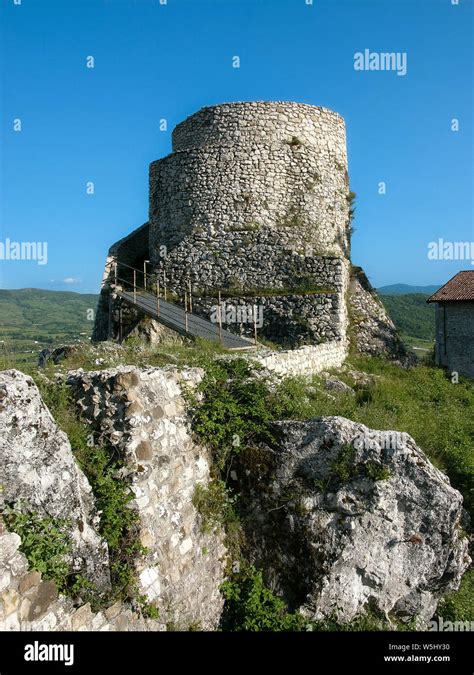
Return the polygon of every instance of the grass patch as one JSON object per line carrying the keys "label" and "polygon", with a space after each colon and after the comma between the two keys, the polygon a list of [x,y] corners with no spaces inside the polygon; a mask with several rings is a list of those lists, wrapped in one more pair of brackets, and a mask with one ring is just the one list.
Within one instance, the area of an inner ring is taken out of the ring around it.
{"label": "grass patch", "polygon": [[303,145],[303,143],[298,137],[294,136],[292,136],[292,138],[286,141],[287,144],[292,147],[299,147]]}
{"label": "grass patch", "polygon": [[231,580],[227,580],[221,587],[222,592],[226,601],[222,624],[222,629],[228,631],[249,631],[253,632],[298,631],[303,630],[305,622],[302,616],[298,613],[289,613],[283,600],[274,595],[264,584],[262,572],[249,565],[244,570],[234,574]]}
{"label": "grass patch", "polygon": [[193,430],[212,450],[215,463],[220,472],[224,472],[233,452],[238,452],[241,447],[258,440],[269,437],[268,424],[273,418],[272,412],[268,405],[268,379],[262,376],[254,377],[255,371],[262,371],[261,367],[242,358],[229,360],[217,360],[207,367],[205,376],[195,392],[187,390],[186,396],[190,405],[190,414]]}
{"label": "grass patch", "polygon": [[474,621],[474,569],[471,569],[463,576],[459,590],[447,595],[440,603],[436,614],[447,621]]}
{"label": "grass patch", "polygon": [[336,476],[339,481],[343,482],[347,482],[356,475],[355,458],[355,448],[349,445],[345,445],[340,448],[337,459],[332,463],[331,470],[334,476]]}
{"label": "grass patch", "polygon": [[365,471],[366,476],[371,480],[375,482],[379,481],[388,480],[391,476],[390,471],[380,463],[375,461],[369,461],[364,465]]}
{"label": "grass patch", "polygon": [[[319,377],[314,377],[312,382],[297,377],[281,379],[252,372],[252,365],[242,359],[215,362],[207,372],[199,387],[191,406],[192,427],[200,438],[211,447],[221,480],[225,481],[235,453],[246,451],[259,442],[272,440],[271,421],[286,419],[304,419],[325,415],[341,415],[374,429],[408,432],[434,463],[449,475],[454,486],[463,493],[466,507],[472,510],[473,494],[472,490],[474,421],[474,383],[466,379],[452,385],[441,370],[427,366],[406,370],[384,360],[371,357],[353,357],[348,365],[373,376],[372,383],[354,381],[347,371],[338,372],[338,376],[356,389],[356,396],[341,392],[332,392],[329,397]],[[299,619],[285,611],[283,602],[264,588],[261,573],[254,571],[233,576],[225,588],[227,630],[298,630]],[[344,481],[363,476],[375,482],[390,479],[390,472],[383,464],[374,461],[355,463],[355,449],[351,446],[343,446],[332,467],[334,475],[329,478]],[[413,630],[414,625],[389,623],[366,612],[348,625],[343,625],[331,620],[311,624],[310,630]],[[446,617],[461,620],[467,615],[472,583],[470,575],[459,591],[448,597],[443,606]],[[224,483],[220,483],[219,500],[223,502]],[[217,522],[226,523],[219,516]]]}
{"label": "grass patch", "polygon": [[241,632],[298,632],[305,631],[324,632],[397,631],[409,631],[417,629],[413,621],[404,623],[396,620],[389,623],[385,617],[378,614],[368,607],[358,616],[348,623],[342,623],[334,616],[321,621],[309,620],[297,611],[290,613],[284,601],[273,593],[264,583],[262,571],[252,566],[246,565],[222,585],[221,589],[226,601],[221,626],[222,630]]}
{"label": "grass patch", "polygon": [[129,337],[122,344],[112,343],[101,343],[94,345],[87,344],[76,346],[72,352],[56,365],[48,363],[45,369],[39,369],[35,366],[22,367],[21,370],[40,382],[43,373],[51,379],[55,373],[64,373],[81,368],[87,371],[94,371],[117,367],[123,365],[134,365],[138,367],[162,367],[167,365],[204,367],[216,357],[228,353],[219,343],[199,338],[188,344],[165,343],[156,345],[150,345],[137,337]]}

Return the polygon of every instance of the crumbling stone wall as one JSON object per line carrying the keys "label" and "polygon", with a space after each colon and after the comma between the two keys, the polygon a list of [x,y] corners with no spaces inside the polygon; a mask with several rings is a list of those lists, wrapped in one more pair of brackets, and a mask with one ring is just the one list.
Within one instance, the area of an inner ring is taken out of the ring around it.
{"label": "crumbling stone wall", "polygon": [[69,374],[68,380],[80,410],[89,423],[95,438],[112,445],[125,464],[124,479],[128,481],[135,496],[130,506],[137,509],[140,517],[140,540],[149,553],[137,563],[141,592],[156,605],[166,622],[181,626],[199,625],[203,629],[216,628],[224,602],[218,589],[223,581],[226,551],[223,542],[223,533],[217,530],[211,534],[202,532],[201,518],[191,501],[197,484],[205,486],[209,480],[210,459],[206,450],[195,443],[190,434],[181,386],[195,387],[204,373],[198,369],[178,370],[174,367],[140,369],[133,366],[122,366],[115,369],[89,372],[76,371]]}
{"label": "crumbling stone wall", "polygon": [[69,598],[59,594],[54,581],[44,580],[39,572],[29,569],[27,559],[19,550],[21,539],[16,533],[8,532],[0,520],[0,631],[154,631],[165,630],[164,622],[144,618],[119,601],[102,611],[93,612],[89,603],[78,606]]}
{"label": "crumbling stone wall", "polygon": [[297,376],[310,377],[325,370],[341,366],[344,362],[347,356],[347,343],[340,341],[332,341],[316,345],[308,345],[295,349],[277,352],[270,351],[266,354],[259,355],[255,359],[270,372],[274,372],[283,376]]}
{"label": "crumbling stone wall", "polygon": [[[140,259],[150,259],[149,271],[181,299],[191,284],[194,301],[193,311],[207,319],[211,318],[217,290],[238,305],[258,304],[265,311],[260,336],[286,348],[346,341],[348,270],[350,262],[351,204],[347,165],[345,123],[341,116],[325,108],[292,102],[239,102],[204,108],[177,125],[173,132],[173,153],[150,164],[148,244]],[[356,291],[353,295],[354,306],[364,315],[356,346],[363,352],[387,354],[398,358],[402,349],[391,322],[383,309],[370,295]],[[106,274],[93,339],[121,338],[118,317],[125,318],[119,310],[119,301],[109,293],[110,276]],[[131,241],[122,240],[112,248],[127,263],[135,241],[133,232]],[[228,324],[227,329],[250,336],[254,327]],[[127,330],[140,322],[140,315],[130,324],[130,310],[126,310]]]}
{"label": "crumbling stone wall", "polygon": [[[149,224],[145,223],[125,237],[112,245],[108,253],[105,266],[92,338],[95,342],[105,340],[111,337],[117,337],[117,321],[114,321],[112,313],[116,302],[113,296],[111,286],[114,282],[115,263],[120,262],[131,267],[142,269],[144,260],[148,259],[149,241]],[[131,281],[133,272],[122,265],[118,273]]]}
{"label": "crumbling stone wall", "polygon": [[[344,121],[339,115],[323,108],[303,104],[260,102],[226,104],[203,109],[180,124],[173,133],[173,153],[151,164],[148,256],[151,262],[150,267],[170,289],[181,297],[191,281],[195,298],[194,311],[209,319],[213,303],[211,295],[216,289],[232,291],[233,296],[248,304],[247,295],[251,290],[254,303],[265,305],[266,315],[263,336],[285,346],[318,343],[322,340],[344,340],[346,324],[339,309],[344,303],[344,268],[349,257],[349,192]],[[107,290],[103,290],[93,339],[118,336],[116,304]],[[128,263],[128,247],[133,241],[120,240],[113,248]],[[314,297],[319,288],[334,292],[334,297]],[[228,326],[238,332],[241,326]]]}
{"label": "crumbling stone wall", "polygon": [[[349,277],[349,265],[343,258],[330,257],[318,258],[293,255],[293,270],[297,270],[293,279],[319,278],[322,292],[300,293],[282,290],[279,294],[278,287],[284,289],[286,283],[290,288],[293,284],[284,275],[284,265],[273,275],[273,284],[270,276],[262,276],[261,288],[273,287],[273,294],[251,296],[243,294],[237,297],[222,295],[222,318],[224,327],[247,336],[252,337],[254,331],[252,321],[232,323],[234,313],[245,317],[245,307],[249,310],[255,306],[260,313],[261,325],[258,329],[258,338],[265,338],[288,348],[296,348],[303,345],[327,342],[344,342],[346,335],[347,316],[346,299]],[[198,295],[193,297],[193,311],[207,318],[217,314],[217,299],[200,295],[197,289]]]}

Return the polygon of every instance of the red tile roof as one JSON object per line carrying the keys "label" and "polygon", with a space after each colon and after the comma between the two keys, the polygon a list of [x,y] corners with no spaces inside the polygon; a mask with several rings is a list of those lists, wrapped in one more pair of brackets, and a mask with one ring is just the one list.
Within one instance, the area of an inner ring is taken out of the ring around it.
{"label": "red tile roof", "polygon": [[462,271],[458,273],[427,300],[428,303],[433,302],[471,301],[474,301],[474,270],[469,270],[467,271]]}

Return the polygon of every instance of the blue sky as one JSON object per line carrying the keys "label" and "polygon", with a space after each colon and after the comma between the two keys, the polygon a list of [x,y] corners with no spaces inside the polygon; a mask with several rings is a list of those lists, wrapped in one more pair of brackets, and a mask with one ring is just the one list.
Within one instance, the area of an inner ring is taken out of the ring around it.
{"label": "blue sky", "polygon": [[[351,187],[358,194],[352,260],[365,268],[375,286],[393,283],[442,284],[460,269],[474,269],[469,261],[428,261],[427,243],[440,237],[450,241],[474,241],[473,222],[472,88],[473,84],[472,0],[390,0],[308,0],[168,0],[164,5],[158,0],[25,0],[1,0],[1,90],[0,241],[48,241],[48,265],[13,260],[1,261],[0,286],[4,288],[37,287],[93,292],[99,289],[105,255],[110,244],[147,220],[148,163],[169,153],[172,126],[203,106],[237,100],[290,100],[329,107],[346,117]],[[368,49],[372,52],[407,52],[408,73],[354,71],[354,53]],[[96,68],[86,69],[86,57],[93,55]],[[95,194],[86,194],[86,182],[94,181]],[[386,195],[378,194],[378,182],[386,181]],[[241,58],[241,69],[231,67],[235,54]],[[13,119],[21,119],[22,131],[13,131]],[[168,120],[168,132],[159,131],[162,117]],[[451,131],[451,119],[459,119],[459,132]]]}

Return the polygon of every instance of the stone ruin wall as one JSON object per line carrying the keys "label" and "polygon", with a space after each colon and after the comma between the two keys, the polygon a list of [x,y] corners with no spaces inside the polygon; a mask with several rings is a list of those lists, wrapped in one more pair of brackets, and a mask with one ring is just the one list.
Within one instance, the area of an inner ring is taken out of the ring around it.
{"label": "stone ruin wall", "polygon": [[[217,291],[221,290],[223,300],[238,310],[255,304],[264,310],[264,323],[257,335],[287,349],[335,343],[337,353],[347,351],[347,328],[351,314],[354,346],[364,353],[383,354],[396,359],[405,358],[403,346],[393,324],[373,291],[366,291],[357,280],[350,281],[350,209],[344,120],[338,114],[323,108],[297,103],[250,102],[224,104],[202,109],[179,124],[173,132],[173,153],[150,164],[150,221],[110,247],[92,340],[121,339],[131,333],[148,336],[150,320],[152,337],[158,341],[171,334],[138,311],[121,303],[111,292],[113,263],[118,260],[142,270],[144,260],[152,261],[147,268],[181,298],[192,282],[193,311],[209,320],[215,310]],[[227,324],[223,327],[248,336],[253,336],[253,323]]]}

